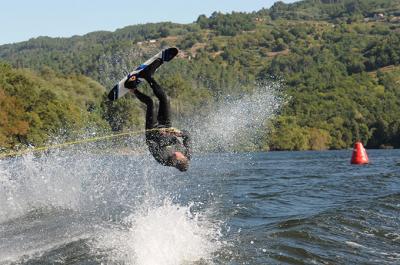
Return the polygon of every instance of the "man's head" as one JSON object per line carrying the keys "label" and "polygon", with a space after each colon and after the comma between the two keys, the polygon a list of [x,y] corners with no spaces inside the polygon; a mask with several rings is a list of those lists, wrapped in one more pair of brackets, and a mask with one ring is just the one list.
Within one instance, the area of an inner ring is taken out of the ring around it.
{"label": "man's head", "polygon": [[189,166],[189,161],[187,157],[185,155],[180,152],[174,152],[171,158],[172,165],[178,169],[179,170],[183,172],[188,170]]}

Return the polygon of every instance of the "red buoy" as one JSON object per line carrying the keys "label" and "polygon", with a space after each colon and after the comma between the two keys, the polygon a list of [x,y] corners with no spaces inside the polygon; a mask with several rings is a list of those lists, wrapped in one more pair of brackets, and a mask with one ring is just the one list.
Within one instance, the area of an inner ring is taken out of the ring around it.
{"label": "red buoy", "polygon": [[369,162],[368,156],[366,151],[361,142],[356,142],[354,146],[353,152],[351,160],[351,164],[357,164],[359,165],[364,164],[368,164]]}

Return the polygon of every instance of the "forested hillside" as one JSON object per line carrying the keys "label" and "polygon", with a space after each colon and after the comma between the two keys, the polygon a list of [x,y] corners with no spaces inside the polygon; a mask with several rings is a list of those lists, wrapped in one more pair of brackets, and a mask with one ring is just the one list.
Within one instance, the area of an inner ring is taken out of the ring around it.
{"label": "forested hillside", "polygon": [[19,70],[13,69],[8,65],[0,63],[0,145],[3,150],[12,147],[19,147],[20,145],[43,144],[50,140],[52,136],[66,137],[71,136],[79,130],[92,127],[105,128],[109,125],[95,112],[99,109],[97,106],[104,93],[104,89],[101,85],[87,77],[80,75],[65,75],[57,73],[49,69],[44,68],[39,72],[34,73],[33,71],[23,69]]}
{"label": "forested hillside", "polygon": [[[0,71],[0,91],[1,117],[0,138],[1,146],[10,147],[18,143],[27,144],[39,144],[47,140],[44,135],[57,133],[62,126],[66,130],[86,127],[88,119],[104,129],[117,131],[137,128],[142,121],[139,115],[129,115],[140,112],[138,103],[128,97],[112,105],[103,103],[100,94],[95,93],[111,86],[142,60],[165,46],[177,46],[182,49],[181,56],[160,70],[159,79],[171,95],[174,108],[182,119],[189,117],[200,108],[206,108],[227,96],[239,97],[244,94],[252,93],[259,84],[279,81],[288,103],[282,107],[281,112],[268,136],[269,144],[260,143],[259,149],[287,150],[322,149],[337,149],[350,147],[354,141],[360,139],[370,147],[400,146],[400,66],[400,2],[392,0],[320,0],[307,0],[292,4],[276,3],[269,9],[264,9],[250,13],[213,14],[209,17],[202,15],[194,23],[186,25],[162,23],[131,26],[112,32],[96,32],[70,38],[55,38],[41,37],[24,42],[0,46],[0,58],[16,68],[30,68],[36,71],[13,69],[3,64]],[[39,97],[34,104],[26,97],[27,91],[34,93],[54,93],[53,97]],[[41,113],[41,123],[34,123],[34,113]],[[7,108],[21,109],[21,113],[8,111]],[[57,111],[50,105],[57,100]],[[99,82],[104,88],[88,78],[82,76],[87,76]],[[114,117],[109,116],[110,112],[119,113]],[[45,104],[38,104],[39,100],[45,100]],[[23,92],[15,92],[19,86]],[[23,82],[14,76],[22,77]]]}

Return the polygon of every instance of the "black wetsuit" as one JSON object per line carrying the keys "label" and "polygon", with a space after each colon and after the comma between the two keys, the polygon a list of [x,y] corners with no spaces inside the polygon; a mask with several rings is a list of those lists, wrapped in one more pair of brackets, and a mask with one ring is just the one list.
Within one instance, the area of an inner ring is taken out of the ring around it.
{"label": "black wetsuit", "polygon": [[159,163],[166,166],[173,166],[171,158],[174,152],[180,152],[186,156],[190,161],[191,157],[191,142],[189,133],[184,130],[180,131],[171,127],[170,112],[170,102],[165,92],[152,77],[145,77],[159,101],[159,109],[157,118],[157,122],[155,119],[154,110],[154,101],[148,96],[135,89],[134,93],[140,101],[146,104],[146,141],[150,152]]}

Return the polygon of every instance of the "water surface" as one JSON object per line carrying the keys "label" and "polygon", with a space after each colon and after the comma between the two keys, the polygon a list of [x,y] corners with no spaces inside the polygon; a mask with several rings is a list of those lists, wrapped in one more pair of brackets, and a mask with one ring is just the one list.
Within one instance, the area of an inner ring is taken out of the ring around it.
{"label": "water surface", "polygon": [[0,161],[0,264],[199,264],[400,264],[400,190],[400,150],[369,150],[371,165],[353,166],[349,164],[351,150],[322,152],[283,152],[197,155],[194,159],[190,171],[186,174],[159,165],[148,156],[118,156],[92,155],[80,152],[59,151],[40,158],[31,156]]}

